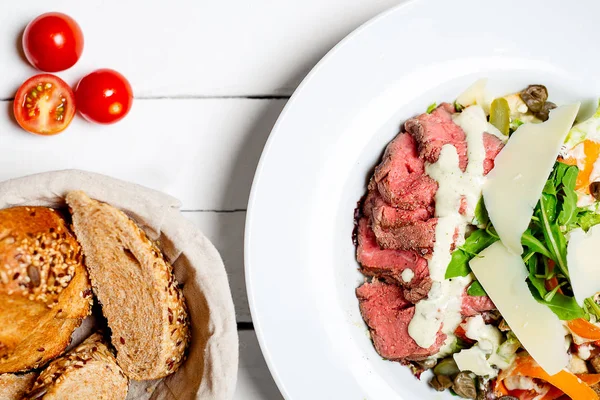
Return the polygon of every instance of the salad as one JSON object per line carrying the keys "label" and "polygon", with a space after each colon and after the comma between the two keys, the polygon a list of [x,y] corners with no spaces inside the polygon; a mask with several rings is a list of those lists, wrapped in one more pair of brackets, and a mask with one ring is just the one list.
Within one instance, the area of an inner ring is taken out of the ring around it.
{"label": "salad", "polygon": [[580,117],[580,103],[557,105],[549,100],[547,87],[535,83],[517,93],[493,97],[486,91],[484,79],[473,84],[452,103],[432,104],[424,113],[405,122],[399,134],[388,145],[355,214],[355,238],[357,260],[366,280],[356,291],[362,316],[368,326],[375,349],[383,358],[407,365],[417,377],[428,370],[430,387],[469,399],[538,400],[566,399],[587,400],[600,398],[600,273],[596,254],[600,244],[600,105],[592,117]]}

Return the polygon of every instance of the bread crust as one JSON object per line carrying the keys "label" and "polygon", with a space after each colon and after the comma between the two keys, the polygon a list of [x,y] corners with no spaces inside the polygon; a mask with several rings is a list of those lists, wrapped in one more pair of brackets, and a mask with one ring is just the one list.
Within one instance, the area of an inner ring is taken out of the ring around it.
{"label": "bread crust", "polygon": [[116,400],[126,399],[128,389],[128,380],[121,368],[117,364],[114,356],[100,333],[95,333],[88,338],[78,346],[63,356],[51,362],[46,369],[42,371],[25,397],[30,399],[58,400],[67,398],[72,400],[93,398],[97,399]]}
{"label": "bread crust", "polygon": [[111,341],[117,352],[117,361],[130,378],[136,380],[147,380],[163,378],[173,372],[184,362],[186,349],[190,340],[189,317],[183,294],[176,281],[170,264],[166,262],[162,253],[138,226],[122,212],[107,204],[90,199],[83,191],[69,193],[66,199],[72,213],[74,231],[83,248],[92,285],[112,333]]}
{"label": "bread crust", "polygon": [[86,270],[83,265],[81,247],[69,230],[64,219],[54,210],[42,207],[17,207],[0,210],[0,322],[0,373],[18,372],[38,368],[63,353],[70,342],[72,333],[91,311],[92,293]]}

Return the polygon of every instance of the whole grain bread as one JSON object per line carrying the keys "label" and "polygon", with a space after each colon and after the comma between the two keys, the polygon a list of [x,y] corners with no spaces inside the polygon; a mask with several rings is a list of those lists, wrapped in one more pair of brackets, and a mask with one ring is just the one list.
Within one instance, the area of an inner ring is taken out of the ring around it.
{"label": "whole grain bread", "polygon": [[37,375],[34,371],[29,373],[19,374],[4,374],[0,375],[0,400],[21,400],[27,391],[32,387]]}
{"label": "whole grain bread", "polygon": [[25,397],[27,399],[59,400],[63,399],[76,400],[98,399],[111,400],[121,400],[126,398],[128,390],[128,380],[121,368],[117,364],[114,356],[105,343],[100,333],[95,333],[88,338],[78,346],[63,356],[51,362],[46,369],[42,371]]}
{"label": "whole grain bread", "polygon": [[148,239],[145,233],[121,211],[109,205],[89,198],[83,191],[68,193],[66,199],[72,213],[74,230],[83,250],[92,285],[112,333],[111,340],[117,352],[117,362],[130,378],[136,380],[148,380],[162,378],[174,372],[184,360],[186,348],[190,339],[189,319],[184,297],[173,275],[172,267],[164,258],[158,247]]}
{"label": "whole grain bread", "polygon": [[64,219],[54,210],[42,207],[17,207],[0,210],[0,322],[0,373],[13,373],[37,368],[63,353],[71,341],[71,335],[85,317],[90,313],[92,293],[87,273],[82,263],[81,247],[69,230]]}

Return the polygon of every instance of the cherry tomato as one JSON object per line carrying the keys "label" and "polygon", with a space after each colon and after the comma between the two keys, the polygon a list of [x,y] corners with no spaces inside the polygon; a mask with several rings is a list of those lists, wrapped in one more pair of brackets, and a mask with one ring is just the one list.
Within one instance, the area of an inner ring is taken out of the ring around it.
{"label": "cherry tomato", "polygon": [[84,44],[83,34],[79,26],[76,21],[67,15],[56,12],[41,15],[29,23],[24,32],[23,37],[23,48],[28,61],[37,69],[48,72],[58,72],[72,67],[79,59],[82,53]]}
{"label": "cherry tomato", "polygon": [[21,85],[16,94],[13,107],[15,117],[20,126],[27,131],[35,134],[46,135],[54,135],[66,129],[71,122],[75,113],[75,96],[69,85],[59,78],[50,74],[40,74],[29,79]]}
{"label": "cherry tomato", "polygon": [[104,124],[109,124],[119,121],[127,115],[132,105],[133,99],[132,89],[129,83],[125,77],[116,71],[109,69],[101,69],[93,72],[81,79],[76,88],[76,99],[80,113],[89,121]]}

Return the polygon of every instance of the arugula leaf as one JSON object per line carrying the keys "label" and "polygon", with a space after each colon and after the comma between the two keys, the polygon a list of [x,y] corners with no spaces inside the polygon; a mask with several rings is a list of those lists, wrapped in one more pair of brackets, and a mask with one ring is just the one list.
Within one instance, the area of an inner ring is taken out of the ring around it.
{"label": "arugula leaf", "polygon": [[487,296],[487,294],[482,286],[479,281],[475,281],[468,287],[467,292],[467,294],[471,296],[481,297],[482,296]]}
{"label": "arugula leaf", "polygon": [[521,240],[522,245],[526,246],[530,250],[532,250],[545,256],[552,259],[552,255],[543,243],[534,236],[528,228],[523,234]]}
{"label": "arugula leaf", "polygon": [[527,263],[527,266],[529,270],[529,279],[531,284],[537,291],[540,297],[543,298],[547,293],[545,286],[545,282],[543,278],[538,278],[538,257],[534,256],[529,259]]}
{"label": "arugula leaf", "polygon": [[542,230],[544,238],[551,255],[551,259],[555,262],[562,273],[569,279],[569,273],[567,268],[566,255],[566,240],[562,231],[556,221],[556,197],[543,193],[536,208],[537,214],[542,224]]}
{"label": "arugula leaf", "polygon": [[578,211],[577,202],[578,198],[574,190],[565,190],[563,200],[562,209],[559,214],[558,219],[559,224],[565,226],[569,225],[573,221],[577,218]]}
{"label": "arugula leaf", "polygon": [[[562,183],[565,189],[574,190],[579,172],[578,166],[567,166],[565,170],[564,174],[561,179],[561,183]],[[560,165],[567,165],[562,163],[557,163]]]}
{"label": "arugula leaf", "polygon": [[590,210],[580,209],[579,214],[577,218],[576,224],[580,227],[587,232],[591,227],[595,225],[600,224],[600,215]]}
{"label": "arugula leaf", "polygon": [[529,288],[533,296],[538,302],[547,306],[558,316],[560,320],[570,320],[584,317],[586,312],[579,306],[573,297],[569,297],[559,293],[557,293],[552,297],[551,301],[547,301],[542,298],[537,290],[530,281],[528,282]]}
{"label": "arugula leaf", "polygon": [[[560,182],[562,185],[561,190],[562,194],[561,198],[562,202],[562,209],[559,214],[558,219],[559,224],[565,226],[569,225],[577,216],[578,209],[577,206],[577,202],[578,198],[575,189],[576,181],[578,176],[579,170],[576,166],[567,166],[566,164],[558,163],[560,170],[564,171],[562,174]],[[558,183],[559,175],[557,171],[556,182]]]}
{"label": "arugula leaf", "polygon": [[474,213],[474,218],[472,223],[477,226],[481,228],[485,227],[489,222],[489,218],[487,210],[485,206],[484,200],[482,195],[479,200],[475,208]]}
{"label": "arugula leaf", "polygon": [[432,111],[437,107],[437,103],[435,101],[434,103],[430,104],[426,110],[427,114],[431,114]]}
{"label": "arugula leaf", "polygon": [[452,257],[445,274],[445,279],[448,279],[461,276],[462,277],[467,276],[471,271],[468,262],[484,249],[499,239],[489,234],[486,230],[478,229],[471,234],[465,241],[463,245],[452,253]]}

